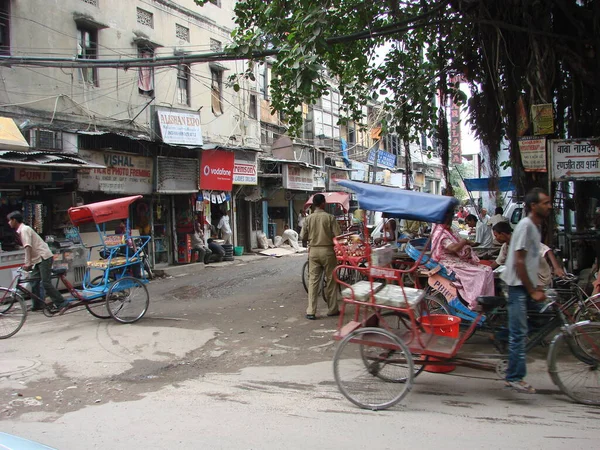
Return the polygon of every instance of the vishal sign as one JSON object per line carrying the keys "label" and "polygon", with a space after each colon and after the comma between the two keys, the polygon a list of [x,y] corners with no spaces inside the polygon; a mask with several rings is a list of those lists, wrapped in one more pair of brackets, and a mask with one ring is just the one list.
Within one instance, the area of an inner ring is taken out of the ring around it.
{"label": "vishal sign", "polygon": [[232,191],[234,164],[234,153],[220,150],[203,150],[201,158],[200,189],[207,190]]}
{"label": "vishal sign", "polygon": [[203,146],[200,119],[199,113],[184,112],[168,110],[156,109],[163,142],[170,144],[189,146]]}

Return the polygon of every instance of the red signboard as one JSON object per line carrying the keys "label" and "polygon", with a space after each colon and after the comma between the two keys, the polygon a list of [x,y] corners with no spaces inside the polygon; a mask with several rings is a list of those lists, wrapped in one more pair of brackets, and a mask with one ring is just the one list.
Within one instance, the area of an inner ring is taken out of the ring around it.
{"label": "red signboard", "polygon": [[234,160],[234,153],[220,150],[202,150],[200,181],[200,188],[204,190],[209,190],[232,191]]}

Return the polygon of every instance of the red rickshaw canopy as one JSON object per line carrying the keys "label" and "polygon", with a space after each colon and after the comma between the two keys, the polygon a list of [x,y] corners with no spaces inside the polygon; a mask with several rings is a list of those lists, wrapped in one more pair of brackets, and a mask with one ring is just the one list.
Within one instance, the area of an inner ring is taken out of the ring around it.
{"label": "red rickshaw canopy", "polygon": [[124,219],[128,218],[129,214],[129,206],[137,200],[143,198],[142,194],[105,201],[93,203],[81,206],[73,207],[67,211],[73,225],[78,226],[84,223],[93,222],[97,224],[105,223],[113,220]]}
{"label": "red rickshaw canopy", "polygon": [[[343,209],[346,213],[350,210],[350,203],[351,195],[346,192],[321,192],[325,197],[327,204],[334,204],[341,205]],[[307,201],[304,206],[304,210],[305,209],[312,205],[313,201],[314,193]]]}

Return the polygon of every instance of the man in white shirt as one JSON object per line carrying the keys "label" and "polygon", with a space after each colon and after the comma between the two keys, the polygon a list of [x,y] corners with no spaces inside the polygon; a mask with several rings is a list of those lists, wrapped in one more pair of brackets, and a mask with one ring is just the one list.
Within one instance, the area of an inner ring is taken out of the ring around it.
{"label": "man in white shirt", "polygon": [[480,219],[481,217],[480,221],[487,225],[489,224],[490,217],[486,208],[482,208],[481,210]]}
{"label": "man in white shirt", "polygon": [[229,217],[225,212],[221,217],[217,226],[218,229],[221,230],[222,238],[224,240],[224,244],[232,244],[232,231],[230,226]]}
{"label": "man in white shirt", "polygon": [[470,215],[466,217],[465,221],[470,228],[475,227],[476,231],[475,241],[470,241],[470,245],[474,247],[478,246],[481,247],[492,247],[493,241],[493,237],[491,228],[481,221],[478,221],[475,215],[470,214]]}
{"label": "man in white shirt", "polygon": [[[33,229],[23,223],[23,217],[21,211],[15,211],[7,215],[8,222],[10,227],[15,230],[25,251],[25,262],[23,266],[23,270],[30,271],[33,279],[38,279],[31,282],[32,288],[32,292],[37,296],[41,298],[40,287],[40,279],[44,288],[45,294],[51,298],[57,310],[60,310],[67,305],[63,297],[51,281],[51,274],[53,259],[53,255],[49,247]],[[32,311],[41,310],[45,305],[39,303],[39,302],[33,298]]]}
{"label": "man in white shirt", "polygon": [[502,207],[496,207],[495,212],[495,213],[490,219],[487,224],[491,227],[493,228],[497,223],[504,222],[508,222],[507,218],[503,216],[503,212],[504,212]]}

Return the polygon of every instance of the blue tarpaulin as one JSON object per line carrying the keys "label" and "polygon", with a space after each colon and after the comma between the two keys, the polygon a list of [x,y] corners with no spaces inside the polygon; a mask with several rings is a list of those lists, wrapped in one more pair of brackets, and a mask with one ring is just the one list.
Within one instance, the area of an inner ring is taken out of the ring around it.
{"label": "blue tarpaulin", "polygon": [[[490,191],[489,184],[490,178],[474,178],[472,179],[465,179],[463,180],[467,190],[472,191]],[[512,191],[516,189],[512,181],[512,177],[498,177],[498,191],[505,192]]]}
{"label": "blue tarpaulin", "polygon": [[405,190],[397,188],[370,184],[347,180],[335,180],[340,185],[346,187],[356,193],[360,208],[372,211],[381,211],[388,217],[395,217],[426,222],[442,223],[448,211],[454,209],[459,203],[454,197],[443,196]]}

